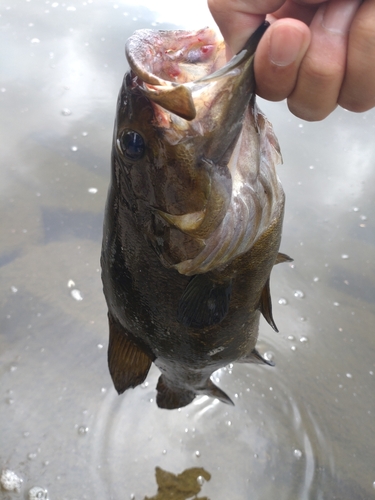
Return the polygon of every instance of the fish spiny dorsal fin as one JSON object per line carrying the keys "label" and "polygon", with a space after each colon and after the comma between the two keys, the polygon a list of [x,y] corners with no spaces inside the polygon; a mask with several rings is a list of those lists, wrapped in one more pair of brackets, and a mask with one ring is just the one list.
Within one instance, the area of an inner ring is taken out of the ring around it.
{"label": "fish spiny dorsal fin", "polygon": [[275,264],[276,265],[280,263],[289,262],[293,262],[293,259],[286,254],[279,252],[276,259]]}
{"label": "fish spiny dorsal fin", "polygon": [[156,401],[159,408],[168,409],[177,409],[185,406],[189,404],[195,399],[196,393],[192,391],[181,388],[175,387],[170,387],[166,381],[164,375],[160,375],[157,386],[157,396]]}
{"label": "fish spiny dorsal fin", "polygon": [[268,278],[266,282],[262,291],[260,302],[260,310],[266,320],[277,333],[278,331],[277,327],[273,319],[272,312],[272,305],[270,293],[270,278]]}
{"label": "fish spiny dorsal fin", "polygon": [[224,403],[234,406],[234,404],[227,394],[218,387],[209,379],[204,390],[200,391],[201,392],[209,396],[217,399]]}
{"label": "fish spiny dorsal fin", "polygon": [[146,378],[151,365],[151,359],[131,340],[127,336],[127,332],[123,327],[113,320],[109,314],[109,334],[108,361],[109,369],[115,388],[119,394],[123,393],[129,388],[133,388],[142,383]]}

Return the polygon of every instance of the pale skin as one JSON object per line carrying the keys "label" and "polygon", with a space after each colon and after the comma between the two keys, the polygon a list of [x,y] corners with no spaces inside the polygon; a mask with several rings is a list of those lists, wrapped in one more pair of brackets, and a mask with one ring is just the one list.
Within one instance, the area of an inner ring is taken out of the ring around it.
{"label": "pale skin", "polygon": [[262,0],[207,0],[210,10],[226,41],[228,58],[239,51],[253,31],[267,18],[272,24],[263,37],[257,49],[255,60],[255,72],[257,84],[257,92],[260,96],[272,101],[278,101],[286,98],[290,111],[300,118],[311,121],[321,120],[328,116],[338,105],[350,111],[362,112],[375,107],[375,0]]}

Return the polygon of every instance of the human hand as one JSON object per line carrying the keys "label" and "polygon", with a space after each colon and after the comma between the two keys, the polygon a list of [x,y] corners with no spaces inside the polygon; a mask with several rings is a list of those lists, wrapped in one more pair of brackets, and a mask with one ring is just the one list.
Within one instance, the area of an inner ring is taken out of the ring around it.
{"label": "human hand", "polygon": [[301,118],[311,121],[324,119],[339,105],[348,110],[358,112],[365,111],[375,106],[375,0],[266,0],[207,0],[210,10],[222,33],[227,44],[228,58],[238,52],[252,33],[266,17],[272,23],[259,43],[254,63],[258,94],[265,99],[276,101],[287,98],[288,106],[292,113]]}

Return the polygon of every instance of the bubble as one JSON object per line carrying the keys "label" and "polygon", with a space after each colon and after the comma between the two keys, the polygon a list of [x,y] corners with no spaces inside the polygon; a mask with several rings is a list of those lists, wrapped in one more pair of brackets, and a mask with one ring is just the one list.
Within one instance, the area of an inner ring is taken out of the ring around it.
{"label": "bubble", "polygon": [[88,136],[88,132],[87,131],[83,131],[82,134],[83,137],[87,137]]}
{"label": "bubble", "polygon": [[78,147],[76,146],[72,146],[71,149],[71,151],[75,152],[78,151]]}
{"label": "bubble", "polygon": [[357,207],[353,207],[353,209],[351,209],[355,212],[358,212],[359,210],[359,208]]}
{"label": "bubble", "polygon": [[84,426],[79,426],[78,429],[78,434],[80,435],[84,435],[88,433],[89,429],[88,427]]}
{"label": "bubble", "polygon": [[282,305],[287,305],[288,303],[287,299],[283,298],[280,298],[278,301],[279,304]]}
{"label": "bubble", "polygon": [[295,290],[294,293],[294,297],[301,299],[305,297],[305,295],[303,291],[299,290]]}
{"label": "bubble", "polygon": [[167,450],[165,448],[162,452],[163,455],[166,455],[167,454]]}
{"label": "bubble", "polygon": [[296,346],[294,345],[292,345],[291,348],[292,351],[296,351]]}
{"label": "bubble", "polygon": [[11,286],[11,290],[13,293],[17,293],[18,291],[18,290],[15,286]]}
{"label": "bubble", "polygon": [[97,190],[99,189],[92,187],[88,189],[88,192],[91,194],[95,194],[99,191]]}
{"label": "bubble", "polygon": [[290,335],[286,338],[291,341],[295,340],[295,337],[292,335]]}
{"label": "bubble", "polygon": [[71,12],[76,11],[76,7],[72,6],[68,6],[66,10],[69,11],[73,11]]}
{"label": "bubble", "polygon": [[82,301],[83,299],[83,297],[81,293],[78,289],[74,289],[72,290],[71,291],[71,296],[77,301]]}
{"label": "bubble", "polygon": [[375,490],[375,480],[373,483],[373,487]]}
{"label": "bubble", "polygon": [[351,379],[352,378],[352,374],[350,373],[346,373],[346,377]]}
{"label": "bubble", "polygon": [[348,259],[349,259],[349,255],[347,254],[343,254],[342,253],[341,258],[345,260]]}
{"label": "bubble", "polygon": [[337,307],[341,304],[338,302],[334,302],[333,305]]}
{"label": "bubble", "polygon": [[70,116],[72,114],[71,110],[67,108],[63,108],[61,112],[62,115],[65,116]]}
{"label": "bubble", "polygon": [[368,220],[367,219],[367,216],[365,215],[360,215],[360,219],[364,221]]}
{"label": "bubble", "polygon": [[227,426],[231,426],[232,424],[232,423],[229,419],[226,423]]}
{"label": "bubble", "polygon": [[36,44],[40,43],[40,39],[36,38],[32,38],[34,39],[31,39],[31,43]]}
{"label": "bubble", "polygon": [[69,280],[67,284],[68,288],[71,288],[75,286],[75,282],[73,280]]}
{"label": "bubble", "polygon": [[198,485],[202,486],[203,485],[205,480],[203,476],[199,476],[198,475],[197,480]]}
{"label": "bubble", "polygon": [[48,500],[48,491],[45,489],[38,486],[35,486],[29,490],[29,500],[40,500],[40,499],[44,500]]}
{"label": "bubble", "polygon": [[16,473],[8,469],[4,469],[6,470],[2,470],[0,478],[0,483],[3,488],[7,491],[13,491],[20,492],[21,488],[21,485],[23,481]]}
{"label": "bubble", "polygon": [[200,451],[198,449],[196,452],[195,450],[195,455],[196,457],[200,457],[201,455]]}
{"label": "bubble", "polygon": [[103,348],[103,344],[97,344],[98,349],[102,349]]}
{"label": "bubble", "polygon": [[37,457],[37,453],[29,453],[27,456],[27,457],[29,460],[33,460]]}
{"label": "bubble", "polygon": [[293,453],[295,457],[295,458],[300,459],[302,456],[302,451],[298,449],[295,449],[293,452]]}
{"label": "bubble", "polygon": [[313,280],[315,282],[317,282],[321,279],[318,277],[314,277]]}
{"label": "bubble", "polygon": [[300,341],[301,343],[305,343],[308,342],[308,338],[304,336],[302,336],[301,338],[300,336]]}
{"label": "bubble", "polygon": [[268,352],[265,352],[263,356],[266,360],[271,362],[273,361],[274,357],[273,353],[270,351],[266,351]]}

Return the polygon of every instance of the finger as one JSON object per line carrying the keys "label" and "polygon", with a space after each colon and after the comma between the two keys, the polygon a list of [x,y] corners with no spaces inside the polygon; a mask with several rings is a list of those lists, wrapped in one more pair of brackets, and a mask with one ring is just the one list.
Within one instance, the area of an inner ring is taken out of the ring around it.
{"label": "finger", "polygon": [[227,45],[227,53],[228,59],[242,49],[249,37],[264,20],[267,12],[271,12],[279,8],[285,0],[234,0],[230,2],[227,0],[208,0],[208,5],[212,15],[222,34]]}
{"label": "finger", "polygon": [[[297,2],[293,0],[287,0],[277,11],[272,13],[272,16],[274,19],[291,18],[297,19],[302,21],[309,26],[319,6],[315,1],[313,4],[307,3]],[[321,0],[319,0],[319,3],[322,3]]]}
{"label": "finger", "polygon": [[254,66],[257,85],[257,93],[264,98],[273,101],[278,101],[284,99],[290,95],[295,87],[300,64],[308,48],[310,40],[310,32],[308,27],[300,21],[292,19],[277,20],[266,32],[258,46],[255,57]]}
{"label": "finger", "polygon": [[349,110],[357,112],[365,111],[375,106],[375,1],[365,1],[360,7],[352,24],[349,39],[347,67],[346,73],[338,101],[341,106]]}
{"label": "finger", "polygon": [[361,2],[360,0],[333,0],[319,8],[310,26],[311,32],[311,40],[310,45],[300,67],[296,86],[288,100],[288,106],[292,113],[299,117],[309,121],[322,120],[332,112],[336,107],[346,68],[346,58],[349,28],[356,12]]}

